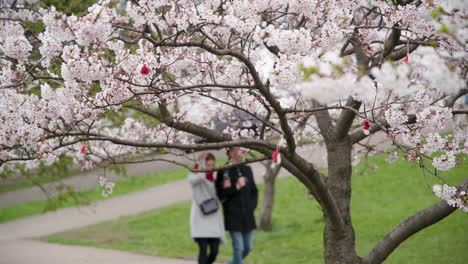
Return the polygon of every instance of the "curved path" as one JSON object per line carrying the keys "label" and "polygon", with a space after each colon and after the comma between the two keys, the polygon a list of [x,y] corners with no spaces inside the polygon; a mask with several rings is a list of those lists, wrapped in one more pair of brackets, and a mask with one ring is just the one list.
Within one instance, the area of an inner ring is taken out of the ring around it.
{"label": "curved path", "polygon": [[[97,185],[99,176],[104,175],[104,169],[97,169],[77,176],[66,178],[60,181],[43,184],[42,186],[52,198],[58,194],[56,187],[61,184],[72,186],[77,191],[91,188]],[[9,192],[4,192],[0,193],[0,207],[4,207],[32,200],[40,200],[47,199],[46,195],[38,186]],[[139,176],[158,171],[158,172],[172,170],[180,168],[178,165],[171,163],[160,161],[151,161],[153,162],[148,162],[136,164],[127,164],[127,175]],[[170,157],[171,160],[189,165],[192,162],[183,156]],[[112,182],[122,178],[122,175],[117,175],[111,171],[107,171],[106,175]],[[220,157],[223,155],[221,151],[216,151],[215,154]]]}
{"label": "curved path", "polygon": [[[73,264],[77,263],[100,264],[125,264],[129,263],[150,264],[182,264],[195,263],[195,260],[171,259],[142,255],[119,251],[79,246],[72,246],[46,243],[38,241],[39,237],[98,223],[104,221],[135,214],[154,209],[165,207],[191,198],[191,192],[187,180],[181,180],[133,193],[106,200],[99,201],[92,205],[83,207],[65,208],[60,210],[0,224],[0,264]],[[314,165],[321,167],[326,166],[326,152],[323,146],[312,149],[308,148],[301,151],[305,158],[314,162]],[[150,172],[167,170],[175,167],[171,165],[156,163],[147,163],[134,167],[142,174]],[[78,176],[67,180],[82,184],[76,186],[91,186],[96,184],[96,175],[89,174],[84,176]],[[259,163],[251,164],[257,183],[262,183],[263,165]],[[22,193],[34,192],[34,188],[15,192],[11,197],[20,197]],[[279,177],[288,175],[287,171],[281,170]],[[129,174],[133,175],[135,171],[129,168]]]}

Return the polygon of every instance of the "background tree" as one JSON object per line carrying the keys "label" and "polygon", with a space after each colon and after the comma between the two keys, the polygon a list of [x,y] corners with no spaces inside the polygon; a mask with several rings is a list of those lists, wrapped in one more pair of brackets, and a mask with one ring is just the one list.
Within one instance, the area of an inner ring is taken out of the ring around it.
{"label": "background tree", "polygon": [[258,228],[263,230],[267,230],[271,228],[272,221],[272,217],[274,205],[275,189],[275,185],[276,179],[280,171],[281,167],[279,166],[272,166],[272,161],[268,160],[261,163],[265,166],[265,171],[263,176],[264,180],[264,187],[262,203],[260,209],[260,213],[258,221]]}
{"label": "background tree", "polygon": [[[206,150],[238,146],[257,151],[264,155],[244,162],[264,160],[280,153],[281,165],[305,185],[321,206],[325,219],[324,242],[324,263],[380,263],[408,237],[448,216],[457,208],[467,211],[466,181],[457,188],[448,185],[441,172],[462,163],[468,150],[466,110],[454,109],[455,101],[466,93],[466,40],[463,32],[467,15],[462,1],[369,1],[365,0],[297,1],[229,1],[149,0],[128,2],[124,13],[116,10],[117,1],[106,0],[92,6],[82,16],[66,15],[54,8],[33,10],[33,1],[19,1],[2,11],[0,18],[0,87],[1,91],[0,160],[2,169],[14,168],[17,163],[32,168],[40,163],[51,164],[62,155],[68,155],[82,168],[91,168],[107,160],[118,163],[162,148],[169,155],[179,155],[169,150]],[[357,256],[355,248],[355,238],[350,209],[352,165],[362,152],[373,153],[379,148],[366,143],[376,133],[382,133],[411,160],[418,162],[425,171],[441,179],[444,184],[434,186],[434,192],[443,200],[403,221],[395,227],[365,256]],[[304,138],[325,142],[327,152],[328,176],[324,176],[298,153],[298,142]],[[256,131],[239,129],[239,123],[260,122]],[[214,116],[230,125],[221,132],[215,129]],[[232,111],[244,111],[249,118],[238,119]],[[450,125],[454,133],[441,134]],[[196,143],[196,137],[205,139],[203,143]]]}

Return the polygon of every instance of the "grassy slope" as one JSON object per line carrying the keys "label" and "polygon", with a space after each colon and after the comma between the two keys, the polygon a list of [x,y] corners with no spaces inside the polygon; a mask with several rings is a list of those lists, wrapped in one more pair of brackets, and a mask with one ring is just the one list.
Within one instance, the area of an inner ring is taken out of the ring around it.
{"label": "grassy slope", "polygon": [[[0,208],[0,222],[10,221],[18,218],[30,216],[42,213],[51,210],[91,203],[95,201],[101,200],[127,194],[132,192],[139,191],[167,183],[183,179],[188,175],[188,169],[178,169],[171,171],[167,171],[156,173],[151,173],[141,176],[131,176],[123,179],[116,182],[113,193],[108,197],[102,197],[101,193],[101,189],[96,183],[96,187],[87,190],[83,190],[78,192],[49,200],[38,200],[30,201],[14,205],[8,207]],[[216,165],[220,166],[226,162],[227,158],[221,158],[216,161]]]}
{"label": "grassy slope", "polygon": [[[432,185],[441,183],[434,177],[429,175],[424,176],[417,164],[403,161],[388,165],[382,158],[374,161],[380,169],[375,173],[369,173],[365,175],[356,175],[353,186],[355,199],[352,200],[353,214],[353,220],[355,228],[359,254],[366,254],[378,240],[392,228],[404,219],[423,209],[428,207],[439,200],[431,192]],[[464,263],[463,259],[468,257],[467,247],[468,243],[468,215],[458,210],[455,213],[438,223],[421,231],[410,238],[390,256],[386,263]],[[440,173],[453,185],[457,185],[468,174],[468,164],[448,172]],[[375,186],[374,182],[383,182],[381,186]]]}
{"label": "grassy slope", "polygon": [[[8,192],[26,188],[34,187],[36,185],[31,180],[25,179],[21,179],[21,181],[13,183],[6,183],[0,182],[0,193],[4,192]],[[55,181],[61,180],[67,178],[65,177],[57,177],[53,175],[48,175],[46,176],[41,178],[35,181],[39,184],[43,184]],[[72,174],[68,177],[75,176]]]}
{"label": "grassy slope", "polygon": [[[389,165],[381,158],[372,158],[379,167],[377,171],[370,171],[361,166],[356,169],[353,181],[353,192],[352,209],[359,254],[365,255],[378,240],[391,228],[403,219],[437,201],[428,187],[436,180],[424,177],[416,164],[401,161]],[[112,221],[43,238],[46,241],[59,243],[84,245],[122,250],[145,254],[184,258],[195,258],[197,248],[189,236],[189,203],[185,202],[170,207]],[[273,230],[265,232],[255,232],[255,250],[248,258],[250,262],[259,264],[292,263],[322,263],[322,240],[323,222],[319,207],[315,201],[304,199],[305,189],[294,177],[278,180]],[[458,211],[439,223],[416,234],[398,248],[386,262],[392,264],[421,263],[443,263],[462,264],[468,257],[466,246],[468,242],[468,219],[464,213]],[[468,170],[467,165],[445,174],[454,184],[461,180]],[[229,244],[222,247],[218,260],[227,260],[232,252]]]}
{"label": "grassy slope", "polygon": [[[113,193],[109,196],[110,198],[145,189],[166,183],[182,179],[186,177],[188,172],[186,169],[178,169],[178,170],[156,173],[152,173],[142,176],[131,176],[118,181],[116,183]],[[39,214],[49,208],[61,208],[75,206],[77,205],[77,200],[74,199],[69,195],[62,199],[38,200],[30,201],[7,207],[0,208],[0,222],[3,222],[13,220],[17,218]],[[101,189],[97,184],[94,188],[87,190],[76,192],[76,197],[80,203],[87,204],[98,200],[107,199],[101,196]]]}

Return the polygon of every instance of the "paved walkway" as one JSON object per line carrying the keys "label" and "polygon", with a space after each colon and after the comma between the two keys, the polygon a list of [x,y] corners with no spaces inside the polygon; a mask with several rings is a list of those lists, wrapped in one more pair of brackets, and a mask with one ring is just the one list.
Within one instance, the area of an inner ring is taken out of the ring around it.
{"label": "paved walkway", "polygon": [[[92,205],[78,208],[65,208],[60,210],[0,224],[0,264],[70,264],[75,263],[118,264],[123,263],[182,264],[195,263],[194,260],[171,259],[133,254],[126,252],[86,247],[51,244],[39,242],[37,238],[55,233],[78,228],[97,223],[154,209],[165,207],[191,198],[191,191],[187,180],[182,180],[141,191],[98,202]],[[326,165],[326,153],[323,147],[311,149],[305,149],[301,152],[306,159],[313,161],[315,165],[322,167]],[[264,168],[261,163],[252,164],[257,183],[261,183]],[[153,163],[145,167],[154,171],[158,169]],[[287,171],[281,170],[280,177],[288,175]],[[86,181],[84,177],[80,176],[76,180]]]}
{"label": "paved walkway", "polygon": [[94,263],[99,264],[110,263],[114,264],[125,263],[151,263],[155,264],[174,263],[193,263],[193,261],[176,260],[140,255],[117,251],[92,248],[50,244],[37,241],[39,237],[59,232],[82,227],[100,222],[117,218],[122,216],[131,215],[157,208],[164,207],[179,202],[190,199],[190,189],[188,183],[184,180],[156,187],[142,191],[98,202],[93,205],[79,208],[69,208],[4,223],[0,225],[0,264],[47,264],[58,263],[62,264],[83,263]]}
{"label": "paved walkway", "polygon": [[[88,189],[92,188],[98,185],[98,180],[99,176],[104,175],[104,170],[101,168],[86,173],[82,175],[66,178],[60,181],[43,184],[42,187],[46,189],[48,194],[52,197],[56,196],[58,193],[56,187],[61,184],[72,186],[76,191]],[[47,199],[46,195],[39,187],[35,186],[35,187],[0,193],[0,207],[4,207],[32,200],[42,200]],[[127,164],[127,175],[136,176],[142,176],[146,174],[158,171],[158,172],[172,170],[180,168],[178,165],[171,163],[160,161],[151,161],[153,162],[148,162],[136,164]],[[170,156],[170,158],[166,157],[163,158],[174,160],[176,162],[181,162],[185,164],[191,164],[192,162],[184,156]],[[121,175],[116,175],[114,172],[107,170],[106,175],[112,182],[123,178]],[[220,151],[214,151],[215,154],[220,157],[224,154]]]}
{"label": "paved walkway", "polygon": [[89,264],[192,264],[197,263],[194,261],[178,259],[173,259],[141,255],[120,251],[78,246],[71,246],[56,244],[44,243],[32,240],[18,240],[13,243],[2,243],[0,250],[0,264]]}
{"label": "paved walkway", "polygon": [[[56,263],[66,264],[70,263],[151,263],[155,264],[188,263],[194,263],[194,261],[168,259],[149,256],[143,256],[124,252],[85,247],[81,247],[43,243],[35,240],[40,237],[72,229],[80,228],[100,222],[168,206],[182,201],[191,200],[191,190],[186,179],[179,181],[151,188],[143,191],[132,193],[114,198],[97,202],[93,205],[77,208],[65,208],[60,210],[0,224],[0,264],[29,263],[41,264]],[[261,178],[263,164],[252,164],[258,183],[262,182]],[[281,170],[280,177],[287,176],[287,171]]]}

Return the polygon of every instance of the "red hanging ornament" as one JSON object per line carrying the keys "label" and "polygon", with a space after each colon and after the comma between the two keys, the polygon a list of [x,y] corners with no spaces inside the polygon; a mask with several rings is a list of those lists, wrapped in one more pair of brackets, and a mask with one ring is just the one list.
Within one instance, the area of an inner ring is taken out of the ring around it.
{"label": "red hanging ornament", "polygon": [[140,73],[144,75],[149,74],[150,70],[149,69],[146,65],[147,64],[144,64],[140,71]]}
{"label": "red hanging ornament", "polygon": [[409,63],[409,55],[406,55],[405,59],[404,60],[405,63]]}
{"label": "red hanging ornament", "polygon": [[368,120],[366,119],[365,118],[364,123],[363,129],[365,130],[369,130],[370,128],[370,124]]}
{"label": "red hanging ornament", "polygon": [[82,153],[86,152],[86,150],[89,145],[88,143],[84,143],[81,148],[80,151]]}
{"label": "red hanging ornament", "polygon": [[272,159],[273,163],[275,163],[279,164],[281,161],[281,156],[279,150],[275,150],[272,155]]}
{"label": "red hanging ornament", "polygon": [[410,54],[409,45],[409,37],[408,39],[406,48],[407,50],[407,54],[404,60],[405,63],[409,63],[409,52]]}

